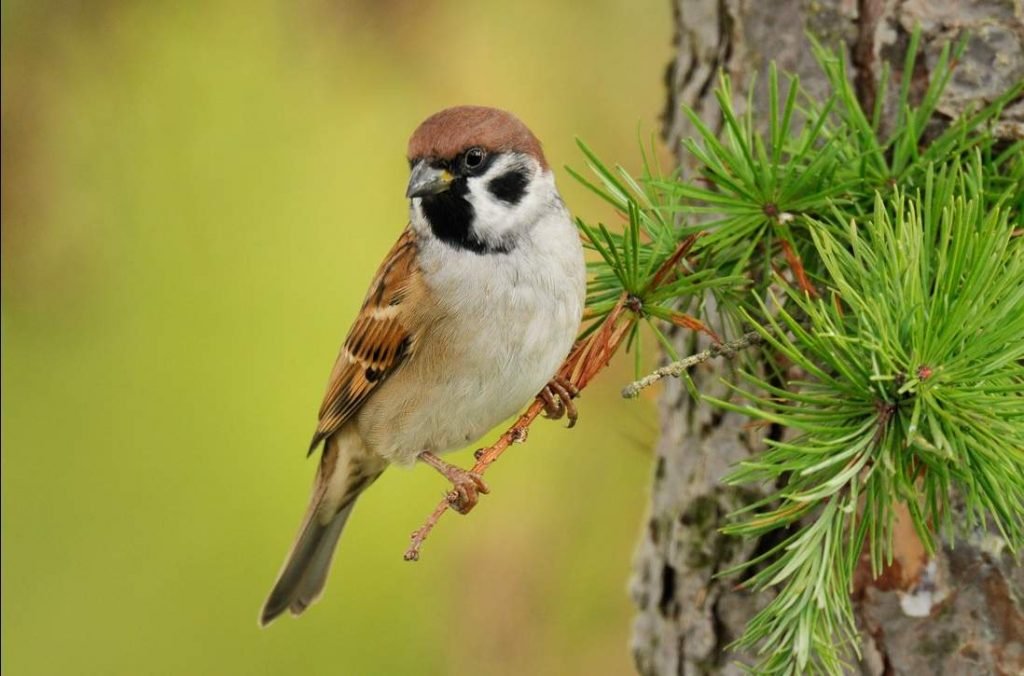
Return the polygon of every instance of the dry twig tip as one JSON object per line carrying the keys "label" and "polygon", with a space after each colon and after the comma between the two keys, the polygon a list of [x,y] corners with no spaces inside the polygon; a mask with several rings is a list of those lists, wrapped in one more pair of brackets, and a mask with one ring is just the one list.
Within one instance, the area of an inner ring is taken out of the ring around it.
{"label": "dry twig tip", "polygon": [[691,368],[714,358],[722,356],[732,358],[738,350],[760,344],[764,340],[758,332],[748,332],[736,340],[713,344],[706,350],[660,368],[648,375],[626,386],[622,391],[622,397],[627,398],[636,398],[642,390],[651,386],[665,377],[669,376],[678,377]]}

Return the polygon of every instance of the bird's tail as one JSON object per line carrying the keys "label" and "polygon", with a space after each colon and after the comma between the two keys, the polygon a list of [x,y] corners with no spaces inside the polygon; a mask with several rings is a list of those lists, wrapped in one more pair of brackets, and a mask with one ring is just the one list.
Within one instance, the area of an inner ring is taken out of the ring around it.
{"label": "bird's tail", "polygon": [[383,471],[383,461],[368,457],[356,435],[342,432],[328,439],[317,474],[309,507],[303,520],[299,533],[260,615],[260,624],[265,626],[286,610],[295,615],[300,614],[320,596],[324,587],[339,537],[358,497]]}

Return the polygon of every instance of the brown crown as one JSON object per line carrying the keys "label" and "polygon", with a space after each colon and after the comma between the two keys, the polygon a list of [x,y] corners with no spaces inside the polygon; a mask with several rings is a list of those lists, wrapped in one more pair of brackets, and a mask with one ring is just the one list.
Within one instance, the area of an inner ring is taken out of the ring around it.
{"label": "brown crown", "polygon": [[412,161],[425,157],[434,157],[442,159],[451,159],[469,148],[478,146],[490,152],[503,152],[512,151],[533,155],[544,168],[548,167],[539,141],[533,134],[517,117],[503,110],[479,106],[458,106],[443,110],[427,118],[414,132],[408,145],[408,158]]}

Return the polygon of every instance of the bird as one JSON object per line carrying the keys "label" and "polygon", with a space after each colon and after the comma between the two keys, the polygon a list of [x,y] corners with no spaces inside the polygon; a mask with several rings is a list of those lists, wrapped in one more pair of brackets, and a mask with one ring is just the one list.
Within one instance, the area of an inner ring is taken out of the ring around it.
{"label": "bird", "polygon": [[464,514],[490,489],[480,475],[444,461],[439,455],[471,444],[539,395],[549,418],[568,413],[570,427],[575,421],[573,385],[555,376],[578,334],[585,301],[586,270],[581,240],[537,138],[514,114],[496,108],[464,105],[445,109],[426,118],[413,132],[407,148],[410,175],[405,194],[409,202],[409,221],[378,269],[331,372],[308,454],[322,448],[310,502],[291,550],[259,615],[263,627],[287,610],[297,616],[322,595],[339,538],[359,496],[390,466],[430,465],[452,483],[452,507]]}

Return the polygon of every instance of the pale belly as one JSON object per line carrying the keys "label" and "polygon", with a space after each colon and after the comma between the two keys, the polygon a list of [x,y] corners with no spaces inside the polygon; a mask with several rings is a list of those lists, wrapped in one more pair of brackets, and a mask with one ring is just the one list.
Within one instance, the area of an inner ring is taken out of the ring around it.
{"label": "pale belly", "polygon": [[467,322],[461,327],[439,325],[417,350],[417,358],[412,358],[387,380],[361,410],[357,421],[360,433],[370,450],[392,462],[402,464],[411,463],[422,450],[441,453],[463,447],[474,442],[499,423],[515,414],[529,402],[551,378],[568,353],[578,326],[578,312],[575,321],[570,315],[571,307],[529,313],[509,312],[497,314],[487,326],[484,322]]}
{"label": "pale belly", "polygon": [[470,445],[492,428],[519,412],[547,383],[567,356],[578,330],[583,298],[582,260],[579,270],[558,266],[539,271],[536,265],[527,271],[499,265],[479,275],[468,275],[476,283],[461,282],[445,315],[437,320],[407,361],[378,388],[355,417],[359,432],[370,451],[395,464],[411,464],[422,450],[441,453]]}

